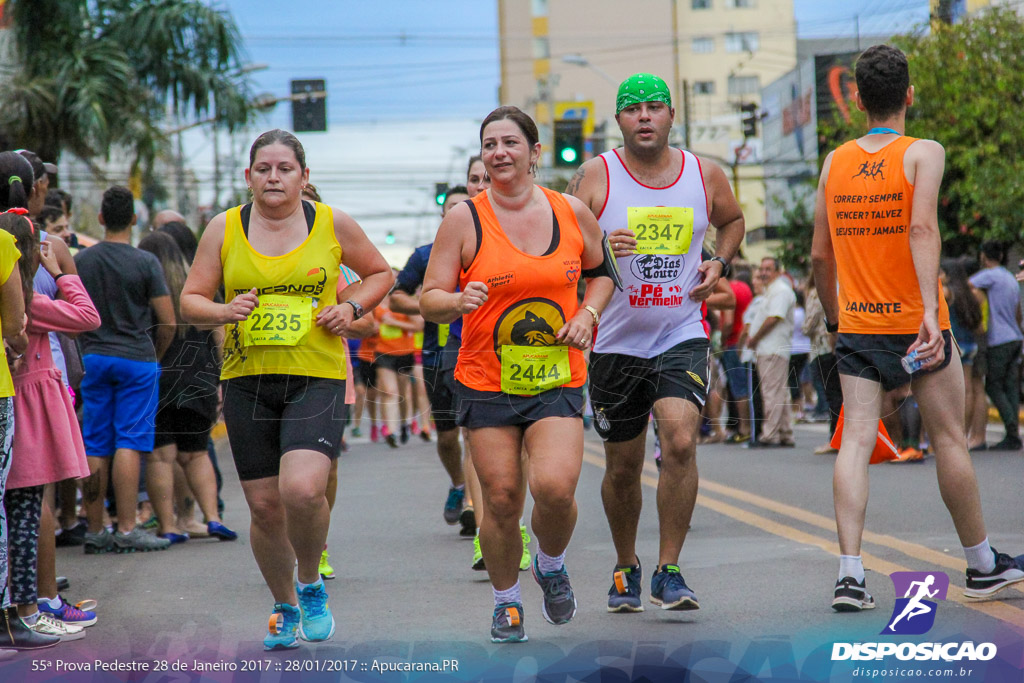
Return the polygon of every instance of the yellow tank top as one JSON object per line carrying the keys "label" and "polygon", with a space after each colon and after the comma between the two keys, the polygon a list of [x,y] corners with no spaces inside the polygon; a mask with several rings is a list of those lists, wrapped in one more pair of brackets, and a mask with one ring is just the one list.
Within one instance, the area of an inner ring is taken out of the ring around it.
{"label": "yellow tank top", "polygon": [[[16,241],[12,233],[0,230],[0,284],[5,283],[9,278],[16,267],[21,254],[16,245]],[[12,397],[15,393],[12,377],[5,356],[4,346],[0,343],[0,398]],[[17,296],[22,296],[20,288],[16,293]]]}
{"label": "yellow tank top", "polygon": [[345,341],[315,324],[317,314],[325,307],[336,304],[342,249],[335,236],[332,209],[317,202],[314,224],[306,240],[290,252],[276,257],[260,254],[251,246],[243,229],[239,207],[231,208],[226,215],[226,225],[221,254],[226,300],[256,287],[261,302],[246,321],[226,325],[222,379],[262,374],[284,374],[333,379],[346,379]]}

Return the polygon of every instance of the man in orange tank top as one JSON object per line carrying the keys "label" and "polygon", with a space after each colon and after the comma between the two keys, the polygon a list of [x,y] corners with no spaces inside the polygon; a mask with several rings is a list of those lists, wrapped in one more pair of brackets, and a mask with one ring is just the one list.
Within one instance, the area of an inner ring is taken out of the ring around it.
{"label": "man in orange tank top", "polygon": [[874,608],[874,599],[867,593],[860,551],[868,494],[868,465],[886,392],[910,383],[935,452],[939,487],[967,558],[966,597],[982,599],[1024,578],[1022,561],[989,547],[974,470],[968,453],[964,428],[964,384],[959,355],[953,351],[948,311],[937,279],[941,246],[937,214],[937,200],[946,154],[938,142],[904,137],[906,109],[914,100],[906,56],[896,48],[880,44],[865,51],[856,62],[857,107],[867,112],[869,133],[834,150],[825,160],[818,187],[812,257],[816,285],[830,334],[838,332],[836,354],[844,398],[845,423],[833,481],[841,563],[832,606],[836,611],[853,612]]}

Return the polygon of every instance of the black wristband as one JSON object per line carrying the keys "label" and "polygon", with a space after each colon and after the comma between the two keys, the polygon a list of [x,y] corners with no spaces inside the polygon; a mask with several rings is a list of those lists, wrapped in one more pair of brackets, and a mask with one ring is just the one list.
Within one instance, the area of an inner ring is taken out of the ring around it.
{"label": "black wristband", "polygon": [[830,323],[826,317],[824,320],[827,333],[837,333],[839,328],[839,323]]}
{"label": "black wristband", "polygon": [[55,282],[61,278],[69,274],[67,273],[59,273],[58,275],[54,276],[54,280]]}

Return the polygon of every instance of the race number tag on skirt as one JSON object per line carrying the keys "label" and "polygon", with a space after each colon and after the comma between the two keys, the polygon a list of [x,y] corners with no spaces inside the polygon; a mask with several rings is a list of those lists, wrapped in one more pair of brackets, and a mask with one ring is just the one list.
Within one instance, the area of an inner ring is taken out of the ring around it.
{"label": "race number tag on skirt", "polygon": [[297,346],[304,342],[310,331],[313,306],[311,298],[275,295],[261,295],[259,299],[259,305],[243,323],[243,341],[246,346],[263,345]]}
{"label": "race number tag on skirt", "polygon": [[640,254],[678,255],[687,253],[692,243],[694,212],[692,207],[628,207],[628,227],[634,234],[637,243],[636,252]]}
{"label": "race number tag on skirt", "polygon": [[506,393],[521,395],[534,395],[567,384],[571,379],[571,371],[567,346],[550,346],[542,347],[503,345],[501,353],[501,390]]}

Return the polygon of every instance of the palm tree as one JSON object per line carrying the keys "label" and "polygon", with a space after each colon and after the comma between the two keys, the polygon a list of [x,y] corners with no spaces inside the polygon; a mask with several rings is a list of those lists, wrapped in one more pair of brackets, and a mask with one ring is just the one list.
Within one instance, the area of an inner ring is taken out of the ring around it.
{"label": "palm tree", "polygon": [[217,124],[230,130],[244,125],[253,114],[249,82],[240,68],[243,58],[238,31],[229,13],[198,0],[8,0],[6,11],[12,21],[18,69],[0,88],[0,127],[15,144],[36,150],[43,158],[56,161],[65,149],[84,159],[109,156],[112,147],[125,148],[134,154],[134,166],[148,166],[168,142],[159,125],[170,113],[183,118],[216,116]]}

